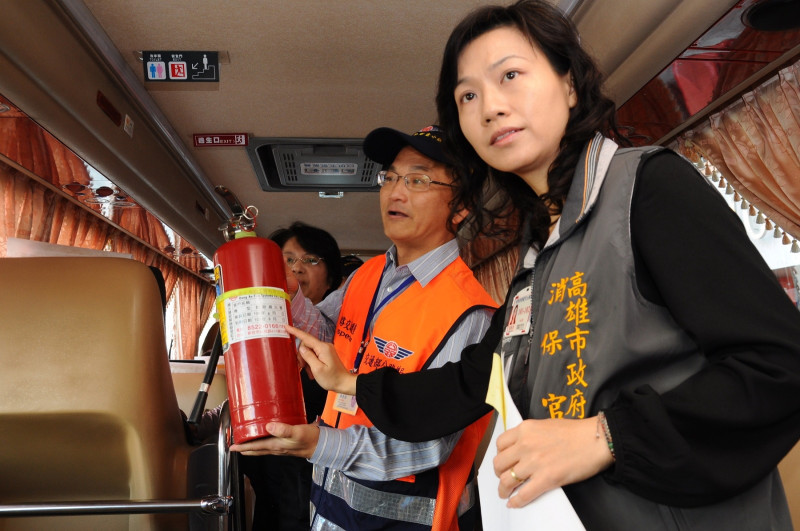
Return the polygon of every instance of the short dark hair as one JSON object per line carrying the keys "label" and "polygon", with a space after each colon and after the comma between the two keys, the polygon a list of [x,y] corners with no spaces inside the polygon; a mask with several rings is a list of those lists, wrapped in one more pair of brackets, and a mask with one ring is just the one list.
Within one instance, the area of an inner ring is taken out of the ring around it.
{"label": "short dark hair", "polygon": [[[533,239],[544,242],[547,237],[551,214],[560,213],[583,147],[599,130],[627,143],[616,127],[614,102],[602,93],[603,76],[588,53],[583,49],[575,26],[560,10],[543,0],[520,0],[510,6],[481,6],[469,14],[453,30],[445,47],[436,98],[440,126],[444,131],[445,147],[461,179],[455,203],[466,207],[472,213],[475,232],[491,233],[494,220],[508,217],[515,210],[533,214],[533,224],[538,230]],[[480,158],[461,132],[454,92],[458,78],[458,60],[465,47],[478,37],[494,29],[510,26],[518,30],[542,51],[555,71],[560,75],[571,74],[578,103],[571,110],[558,155],[549,170],[547,197],[539,197],[520,179],[514,175],[489,168]],[[498,188],[505,193],[494,199],[490,209],[485,205],[486,179],[491,179],[495,185],[487,190]],[[543,199],[550,203],[554,212],[548,211]]]}
{"label": "short dark hair", "polygon": [[357,269],[364,263],[361,258],[353,254],[349,254],[341,257],[341,263],[343,271],[343,277],[347,278]]}
{"label": "short dark hair", "polygon": [[323,259],[327,272],[327,279],[330,287],[329,291],[337,289],[342,282],[342,274],[341,255],[338,244],[333,236],[325,230],[306,224],[300,221],[296,221],[287,228],[280,228],[268,237],[282,248],[287,241],[294,237],[297,241],[306,251]]}

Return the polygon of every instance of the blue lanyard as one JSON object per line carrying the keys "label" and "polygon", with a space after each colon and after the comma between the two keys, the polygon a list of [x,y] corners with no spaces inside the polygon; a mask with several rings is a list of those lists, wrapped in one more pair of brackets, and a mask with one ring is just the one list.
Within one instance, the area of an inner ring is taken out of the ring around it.
{"label": "blue lanyard", "polygon": [[407,278],[391,293],[384,298],[377,306],[375,305],[380,291],[383,276],[386,270],[384,269],[375,292],[372,299],[363,331],[362,338],[351,373],[357,373],[365,351],[369,341],[370,330],[372,325],[373,320],[383,306],[406,289],[415,279],[412,274]]}

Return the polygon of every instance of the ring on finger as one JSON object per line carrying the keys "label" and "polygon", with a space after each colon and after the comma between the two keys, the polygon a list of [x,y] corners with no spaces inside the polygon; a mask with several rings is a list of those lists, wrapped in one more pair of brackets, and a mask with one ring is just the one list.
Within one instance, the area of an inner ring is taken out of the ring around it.
{"label": "ring on finger", "polygon": [[518,477],[513,468],[514,467],[510,468],[510,474],[512,478],[516,481],[521,483],[521,482],[525,481],[522,478]]}

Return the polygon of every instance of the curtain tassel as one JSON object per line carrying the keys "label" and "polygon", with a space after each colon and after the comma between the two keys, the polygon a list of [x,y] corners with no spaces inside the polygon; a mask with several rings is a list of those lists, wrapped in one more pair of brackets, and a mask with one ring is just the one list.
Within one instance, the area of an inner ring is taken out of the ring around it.
{"label": "curtain tassel", "polygon": [[729,195],[734,193],[734,190],[732,186],[728,183],[726,187],[725,193]]}
{"label": "curtain tassel", "polygon": [[726,186],[726,182],[724,178],[720,178],[718,186],[720,188],[725,188]]}
{"label": "curtain tassel", "polygon": [[773,226],[771,221],[769,218],[765,218],[765,230],[772,230],[773,228]]}
{"label": "curtain tassel", "polygon": [[799,246],[797,240],[793,240],[792,242],[791,251],[793,253],[800,253],[800,244]]}
{"label": "curtain tassel", "polygon": [[749,208],[749,216],[756,216],[757,213],[755,207],[751,204]]}
{"label": "curtain tassel", "polygon": [[791,241],[788,235],[789,234],[783,233],[782,244],[787,245],[791,243]]}
{"label": "curtain tassel", "polygon": [[[756,219],[756,223],[759,224],[763,224],[767,221],[761,212],[758,212]],[[765,230],[769,230],[770,227],[765,227]]]}
{"label": "curtain tassel", "polygon": [[746,210],[749,208],[749,204],[746,199],[742,199],[741,208],[742,210]]}
{"label": "curtain tassel", "polygon": [[780,228],[776,226],[774,232],[773,231],[773,235],[775,238],[779,238],[782,236],[782,232]]}
{"label": "curtain tassel", "polygon": [[734,202],[739,202],[741,199],[741,197],[738,192],[734,192],[734,199],[733,197]]}

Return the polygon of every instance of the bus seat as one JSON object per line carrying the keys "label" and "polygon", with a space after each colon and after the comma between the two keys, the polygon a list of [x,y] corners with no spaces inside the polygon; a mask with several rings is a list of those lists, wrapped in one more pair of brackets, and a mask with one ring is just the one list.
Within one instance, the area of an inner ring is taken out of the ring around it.
{"label": "bus seat", "polygon": [[[194,370],[186,370],[185,364],[178,365],[171,361],[172,376],[175,392],[179,407],[188,416],[192,412],[200,387],[205,375],[206,364],[197,364],[198,368]],[[227,392],[226,377],[224,373],[217,371],[207,392],[205,408],[212,409],[228,399]]]}
{"label": "bus seat", "polygon": [[[0,353],[0,504],[110,500],[174,500],[187,498],[187,474],[192,448],[186,443],[166,352],[160,295],[150,270],[139,262],[120,258],[52,257],[48,258],[0,258],[0,333],[3,343]],[[187,514],[62,516],[0,518],[0,530],[33,529],[187,529]]]}
{"label": "bus seat", "polygon": [[779,464],[778,468],[781,477],[794,526],[800,528],[800,441],[794,447],[783,459]]}

